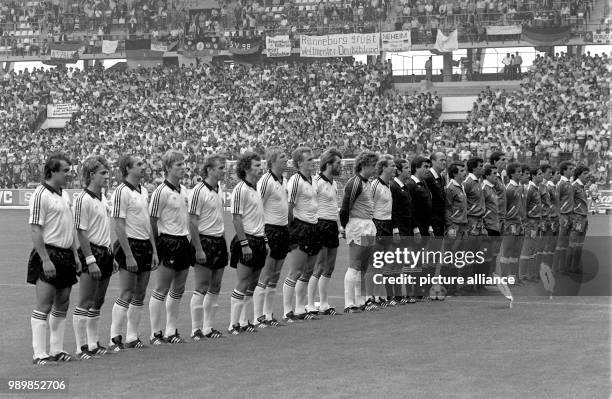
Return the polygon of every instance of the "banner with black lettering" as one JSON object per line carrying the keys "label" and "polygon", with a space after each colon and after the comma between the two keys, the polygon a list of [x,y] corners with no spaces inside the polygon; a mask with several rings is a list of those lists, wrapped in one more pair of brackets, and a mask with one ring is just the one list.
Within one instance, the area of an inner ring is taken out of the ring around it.
{"label": "banner with black lettering", "polygon": [[379,55],[381,50],[380,47],[380,33],[374,33],[360,34],[358,33],[351,33],[347,34],[337,34],[321,36],[314,36],[300,35],[300,57],[307,57],[320,58],[329,57],[348,57],[356,55]]}
{"label": "banner with black lettering", "polygon": [[279,35],[275,36],[266,36],[266,49],[268,57],[287,57],[291,56],[291,51],[292,47],[291,42],[289,35]]}
{"label": "banner with black lettering", "polygon": [[585,42],[589,42],[601,44],[609,44],[612,40],[612,32],[604,32],[590,31],[585,33]]}
{"label": "banner with black lettering", "polygon": [[392,32],[381,32],[382,51],[398,52],[411,50],[411,31],[394,31]]}
{"label": "banner with black lettering", "polygon": [[44,62],[50,64],[55,64],[76,63],[84,50],[84,45],[80,42],[63,42],[59,43],[54,43],[50,44],[50,51],[49,62]]}

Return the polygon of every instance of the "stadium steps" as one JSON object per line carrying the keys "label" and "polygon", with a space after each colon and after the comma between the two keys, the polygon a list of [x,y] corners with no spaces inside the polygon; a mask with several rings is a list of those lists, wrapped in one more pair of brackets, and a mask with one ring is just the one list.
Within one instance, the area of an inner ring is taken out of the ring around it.
{"label": "stadium steps", "polygon": [[394,87],[397,92],[404,94],[416,92],[420,93],[435,92],[438,96],[445,97],[449,97],[472,96],[477,95],[487,87],[491,87],[492,90],[501,89],[508,91],[520,90],[520,85],[521,81],[517,80],[513,81],[478,81],[456,82],[436,82],[432,83],[424,80],[416,83],[394,83]]}

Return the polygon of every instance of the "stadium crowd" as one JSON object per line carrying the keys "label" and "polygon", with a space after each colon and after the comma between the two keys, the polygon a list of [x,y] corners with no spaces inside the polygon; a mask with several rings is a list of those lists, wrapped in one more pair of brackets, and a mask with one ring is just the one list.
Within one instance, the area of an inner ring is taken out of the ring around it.
{"label": "stadium crowd", "polygon": [[363,0],[316,1],[252,0],[211,1],[202,9],[190,9],[188,2],[159,0],[103,0],[74,2],[65,0],[37,1],[13,0],[0,5],[0,50],[19,56],[48,53],[50,43],[80,39],[99,49],[99,42],[110,35],[120,36],[149,34],[154,37],[172,37],[213,35],[223,38],[223,32],[239,30],[289,34],[298,45],[298,34],[314,34],[403,30],[412,30],[412,43],[434,43],[438,29],[459,29],[459,41],[481,41],[486,39],[485,25],[531,24],[542,26],[576,25],[580,21],[588,21],[593,5],[593,0],[548,1],[494,0]]}
{"label": "stadium crowd", "polygon": [[561,160],[561,153],[570,154],[572,159],[591,165],[601,165],[601,161],[610,157],[610,124],[608,120],[609,105],[610,60],[606,54],[592,56],[588,53],[581,57],[570,57],[563,53],[550,57],[537,57],[529,73],[521,84],[521,91],[513,92],[487,90],[479,96],[465,126],[465,137],[485,145],[492,140],[499,141],[503,150],[514,159],[523,153],[527,160],[535,157],[537,164],[549,163],[555,167]]}
{"label": "stadium crowd", "polygon": [[[166,67],[132,70],[39,70],[5,74],[0,86],[0,114],[4,136],[0,150],[0,188],[20,188],[41,181],[44,154],[56,149],[64,150],[74,162],[73,176],[79,175],[79,161],[91,154],[101,154],[114,161],[128,143],[148,159],[156,159],[169,148],[177,148],[187,153],[187,184],[191,186],[200,174],[204,157],[214,152],[225,152],[230,160],[247,150],[263,154],[266,147],[276,145],[289,148],[308,143],[318,156],[323,148],[338,147],[348,159],[366,148],[391,154],[428,155],[440,150],[456,161],[478,155],[485,158],[495,151],[503,150],[512,158],[524,162],[556,164],[571,157],[598,168],[601,181],[609,180],[610,126],[606,119],[609,96],[610,63],[607,56],[569,57],[563,54],[553,57],[538,57],[523,83],[521,92],[511,93],[486,89],[477,100],[466,124],[455,126],[439,123],[441,98],[430,94],[399,94],[392,90],[389,63],[372,65],[320,62],[312,64],[267,64],[252,67],[203,65],[176,69]],[[63,130],[31,130],[41,107],[47,103],[77,103],[81,108]],[[146,168],[146,183],[159,183],[163,177],[161,165],[152,161]],[[78,188],[78,179],[73,179],[71,184]]]}

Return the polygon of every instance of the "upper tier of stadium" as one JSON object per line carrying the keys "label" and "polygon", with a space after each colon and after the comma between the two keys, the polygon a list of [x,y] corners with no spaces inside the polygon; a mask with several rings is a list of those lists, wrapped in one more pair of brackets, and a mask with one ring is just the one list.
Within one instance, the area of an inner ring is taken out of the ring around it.
{"label": "upper tier of stadium", "polygon": [[327,1],[305,0],[251,0],[229,1],[207,0],[139,0],[135,1],[115,0],[78,1],[60,0],[41,1],[31,0],[4,1],[0,7],[0,55],[27,56],[48,54],[50,43],[71,40],[85,41],[89,44],[85,51],[93,54],[100,53],[102,39],[121,40],[131,36],[146,37],[171,41],[192,37],[216,37],[220,46],[237,31],[255,32],[259,34],[289,34],[297,47],[299,34],[323,34],[336,33],[411,30],[413,44],[432,43],[438,29],[447,30],[457,29],[460,43],[488,40],[487,27],[520,25],[539,26],[572,26],[572,36],[582,36],[588,31],[609,27],[606,8],[607,0],[365,0],[331,0]]}

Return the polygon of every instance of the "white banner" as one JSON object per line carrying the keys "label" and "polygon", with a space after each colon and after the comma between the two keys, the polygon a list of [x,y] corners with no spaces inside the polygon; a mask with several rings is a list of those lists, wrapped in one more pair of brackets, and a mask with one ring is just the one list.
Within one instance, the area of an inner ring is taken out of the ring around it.
{"label": "white banner", "polygon": [[357,55],[380,55],[380,34],[376,33],[360,34],[354,33],[352,34],[339,34],[320,36],[312,36],[300,35],[300,57],[347,57]]}
{"label": "white banner", "polygon": [[111,54],[115,53],[118,45],[118,41],[104,40],[103,39],[102,46],[102,53],[105,54]]}
{"label": "white banner", "polygon": [[407,51],[411,50],[411,31],[393,31],[391,32],[382,32],[381,35],[382,47],[382,51]]}
{"label": "white banner", "polygon": [[593,42],[596,43],[609,43],[612,39],[612,32],[608,33],[603,32],[601,33],[593,32]]}
{"label": "white banner", "polygon": [[71,60],[77,57],[77,51],[69,51],[63,50],[51,49],[50,52],[50,57],[53,59],[62,59]]}
{"label": "white banner", "polygon": [[520,35],[522,32],[522,25],[511,25],[509,26],[487,26],[486,31],[487,35]]}
{"label": "white banner", "polygon": [[458,31],[456,30],[452,31],[447,37],[443,34],[442,30],[438,29],[436,38],[435,49],[441,52],[449,52],[454,51],[458,49]]}
{"label": "white banner", "polygon": [[154,51],[167,52],[168,50],[168,46],[162,43],[158,42],[151,42],[150,50]]}
{"label": "white banner", "polygon": [[73,113],[79,110],[79,105],[75,104],[67,103],[61,104],[47,104],[47,118],[71,118]]}
{"label": "white banner", "polygon": [[291,55],[291,42],[288,35],[280,35],[276,36],[266,36],[266,41],[267,57],[286,57]]}

